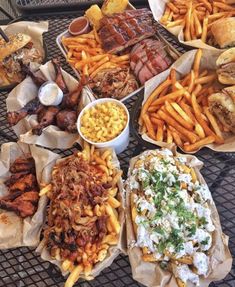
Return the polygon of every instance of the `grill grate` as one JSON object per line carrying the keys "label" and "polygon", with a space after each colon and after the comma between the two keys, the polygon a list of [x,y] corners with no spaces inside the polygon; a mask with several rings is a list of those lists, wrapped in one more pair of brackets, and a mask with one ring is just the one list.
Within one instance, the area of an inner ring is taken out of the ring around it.
{"label": "grill grate", "polygon": [[[75,8],[76,9],[87,7],[88,7],[93,4],[102,4],[104,0],[16,0],[16,7],[23,12],[27,12],[34,11],[49,9],[66,9],[71,10]],[[130,2],[134,5],[146,4],[144,0],[133,0]]]}
{"label": "grill grate", "polygon": [[[227,153],[216,153],[206,148],[197,153],[198,158],[203,161],[205,165],[201,171],[209,186],[218,209],[223,229],[226,234],[230,236],[230,240],[229,244],[231,253],[235,256],[235,154]],[[64,285],[65,280],[61,274],[57,267],[47,262],[43,262],[33,249],[24,247],[10,250],[0,251],[0,287],[20,287],[59,287]],[[122,287],[127,286],[136,287],[143,286],[132,279],[128,256],[120,255],[109,268],[106,268],[95,280],[88,282],[80,281],[75,286],[86,287],[94,287],[98,286],[109,287]],[[48,59],[62,55],[57,47],[55,39],[58,34],[65,30],[72,19],[80,15],[79,13],[68,14],[70,15],[40,16],[27,16],[24,20],[50,20],[50,31],[45,35],[45,39],[48,49]],[[6,106],[5,102],[7,95],[6,93],[0,93],[0,144],[13,140],[17,140],[16,136],[6,122],[5,118],[6,114]],[[135,138],[131,136],[128,149],[118,156],[126,175],[130,158],[146,148],[140,146]],[[212,283],[209,287],[235,287],[235,264],[234,262],[232,270],[228,276],[220,282]],[[170,38],[167,32],[161,28],[160,31],[181,53],[185,50],[179,47],[174,39]],[[137,96],[127,100],[126,104],[130,112]],[[74,73],[65,62],[64,58],[61,57],[62,67],[72,74]],[[65,156],[71,154],[75,148],[67,151],[55,150],[53,151]],[[6,133],[8,138],[5,137]]]}

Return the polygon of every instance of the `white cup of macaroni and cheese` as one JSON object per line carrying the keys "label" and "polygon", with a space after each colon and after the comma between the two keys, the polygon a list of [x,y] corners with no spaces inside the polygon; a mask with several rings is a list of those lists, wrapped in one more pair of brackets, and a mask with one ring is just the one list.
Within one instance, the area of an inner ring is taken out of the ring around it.
{"label": "white cup of macaroni and cheese", "polygon": [[77,123],[77,128],[80,135],[84,140],[93,145],[99,148],[104,148],[109,147],[114,149],[117,154],[118,154],[125,150],[129,143],[129,113],[127,109],[124,104],[117,100],[108,98],[96,100],[87,105],[81,112],[78,118]]}

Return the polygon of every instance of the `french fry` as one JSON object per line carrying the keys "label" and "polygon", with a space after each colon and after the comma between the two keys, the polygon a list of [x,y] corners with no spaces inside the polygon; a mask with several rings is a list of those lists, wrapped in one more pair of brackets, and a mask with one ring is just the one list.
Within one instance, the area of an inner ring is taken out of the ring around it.
{"label": "french fry", "polygon": [[206,137],[192,144],[188,145],[184,145],[184,150],[187,152],[191,152],[197,150],[203,146],[208,145],[206,144],[210,144],[214,142],[215,142],[215,140],[214,136],[209,136],[207,137]]}
{"label": "french fry", "polygon": [[190,25],[191,21],[192,7],[192,1],[190,1],[188,9],[186,16],[185,23],[185,28],[184,33],[185,39],[186,41],[190,41],[192,39],[191,36]]}
{"label": "french fry", "polygon": [[192,125],[194,125],[194,122],[187,114],[180,106],[180,105],[174,102],[171,103],[172,106],[175,110],[183,119]]}
{"label": "french fry", "polygon": [[218,137],[223,138],[221,131],[214,116],[211,114],[208,107],[204,107],[204,109],[203,109],[205,114],[207,117],[211,125],[217,136],[220,136]]}
{"label": "french fry", "polygon": [[81,264],[77,266],[76,266],[70,274],[67,279],[65,283],[65,287],[72,287],[76,282],[79,278],[81,273],[83,270],[84,269],[82,265]]}
{"label": "french fry", "polygon": [[166,142],[169,144],[173,143],[173,137],[171,132],[169,128],[167,128],[167,138]]}
{"label": "french fry", "polygon": [[163,140],[163,124],[160,124],[159,126],[158,124],[156,136],[156,141],[162,142]]}
{"label": "french fry", "polygon": [[191,130],[193,130],[193,124],[183,119],[185,118],[182,117],[176,112],[170,104],[166,101],[165,106],[168,113],[180,124],[185,128]]}
{"label": "french fry", "polygon": [[207,36],[208,22],[208,18],[206,18],[208,17],[204,18],[203,22],[202,33],[201,38],[202,42],[206,43]]}
{"label": "french fry", "polygon": [[200,49],[198,49],[196,53],[196,55],[194,61],[193,69],[195,77],[196,78],[198,77],[199,73],[200,65],[202,54],[202,50]]}
{"label": "french fry", "polygon": [[178,97],[183,95],[184,93],[185,95],[185,90],[184,88],[179,90],[178,90],[162,97],[157,99],[156,100],[152,102],[151,106],[154,106],[162,104],[167,100],[174,100],[178,98]]}
{"label": "french fry", "polygon": [[172,126],[176,129],[181,133],[186,136],[191,143],[193,143],[197,141],[197,137],[194,133],[189,131],[179,124],[178,123],[175,119],[170,116],[168,116],[165,112],[161,111],[159,111],[159,114],[162,119],[166,122],[167,122],[167,124]]}
{"label": "french fry", "polygon": [[154,128],[147,114],[145,114],[143,118],[144,121],[146,125],[147,131],[149,135],[152,139],[155,139],[155,133]]}
{"label": "french fry", "polygon": [[119,234],[121,226],[120,228],[120,224],[118,220],[113,211],[112,207],[108,204],[106,202],[105,206],[106,212],[109,217],[111,225],[112,225],[112,227],[116,234]]}
{"label": "french fry", "polygon": [[44,195],[45,195],[52,190],[52,186],[53,185],[49,184],[47,185],[43,188],[40,190],[39,195],[40,197]]}
{"label": "french fry", "polygon": [[172,128],[174,127],[169,126],[169,128],[171,132],[172,136],[174,140],[177,145],[177,146],[182,147],[183,145],[183,143],[180,137],[178,132],[174,131],[176,130]]}

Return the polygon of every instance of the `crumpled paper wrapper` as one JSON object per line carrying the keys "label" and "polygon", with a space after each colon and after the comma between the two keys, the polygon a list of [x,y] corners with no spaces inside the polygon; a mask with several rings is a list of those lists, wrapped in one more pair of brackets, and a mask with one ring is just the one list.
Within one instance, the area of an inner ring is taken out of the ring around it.
{"label": "crumpled paper wrapper", "polygon": [[[195,55],[198,50],[191,50],[182,55],[169,69],[151,79],[145,84],[144,98],[142,106],[149,96],[155,89],[161,83],[167,78],[170,73],[170,71],[173,67],[176,71],[179,78],[188,73],[189,73],[193,65]],[[235,135],[231,133],[223,133],[225,140],[224,144],[217,144],[213,143],[205,146],[215,151],[220,152],[235,152]],[[216,69],[216,60],[222,51],[217,51],[203,50],[203,53],[201,61],[200,69],[212,70]],[[142,134],[142,138],[146,141],[159,146],[164,147],[168,144],[164,142],[155,141],[146,134]],[[198,150],[191,152],[187,153],[194,153],[198,151]],[[179,148],[184,151],[180,146]]]}
{"label": "crumpled paper wrapper", "polygon": [[[23,142],[29,144],[35,144],[49,148],[67,149],[72,147],[75,142],[80,142],[80,137],[78,133],[69,133],[69,132],[60,130],[57,126],[53,125],[49,125],[48,127],[44,128],[40,136],[32,134],[32,128],[38,124],[37,115],[28,115],[12,128],[22,143]],[[23,107],[31,100],[37,97],[38,93],[38,89],[29,76],[25,80],[18,85],[10,92],[6,101],[7,107],[7,111],[16,111]],[[55,73],[53,65],[50,61],[45,64],[39,67],[38,75],[42,75],[46,79],[49,81],[55,80]],[[76,89],[78,81],[69,74],[63,70],[62,73],[66,84],[70,92]],[[94,100],[93,95],[85,88],[83,88],[80,104],[80,110],[89,103]]]}
{"label": "crumpled paper wrapper", "polygon": [[[13,212],[7,211],[0,209],[0,249],[4,249],[15,248],[21,246],[36,246],[39,242],[41,229],[44,221],[47,198],[46,196],[42,196],[39,200],[37,212],[32,217],[28,217],[24,219],[21,218]],[[7,187],[3,183],[11,174],[9,170],[10,166],[14,161],[16,159],[26,153],[31,153],[31,154],[35,161],[36,169],[36,173],[38,184],[47,183],[50,181],[50,174],[51,166],[53,166],[55,161],[59,156],[47,150],[21,143],[8,142],[1,146],[0,161],[0,197],[7,195],[8,193]]]}
{"label": "crumpled paper wrapper", "polygon": [[[101,262],[98,262],[94,267],[90,275],[94,277],[98,276],[104,269],[110,266],[117,256],[121,253],[126,253],[127,248],[126,243],[126,230],[125,225],[124,202],[124,196],[123,183],[121,179],[120,179],[118,183],[119,192],[118,194],[118,198],[121,203],[121,207],[119,209],[119,222],[121,223],[121,227],[119,236],[119,240],[117,246],[110,246],[107,257]],[[40,253],[42,259],[50,262],[56,265],[60,268],[61,272],[64,276],[68,274],[68,272],[64,272],[61,267],[62,263],[62,262],[52,258],[49,253],[46,246],[44,238],[40,243],[36,251]],[[117,157],[114,151],[113,152],[112,162],[114,167],[120,169],[120,165]],[[80,278],[84,278],[84,274],[80,274]],[[63,160],[64,159],[60,159],[56,162]],[[54,166],[51,166],[51,172],[53,167]],[[107,150],[105,149],[99,149],[102,150]]]}
{"label": "crumpled paper wrapper", "polygon": [[[126,184],[125,186],[126,194],[126,216],[127,236],[128,254],[132,270],[133,278],[139,282],[149,287],[178,287],[175,277],[170,272],[162,270],[158,263],[146,262],[142,261],[142,250],[137,247],[132,247],[136,239],[133,227],[131,215],[130,196],[131,191]],[[212,219],[215,226],[215,230],[212,236],[213,243],[211,248],[209,251],[210,264],[209,271],[208,278],[200,277],[200,287],[207,287],[213,281],[217,281],[223,279],[231,270],[233,260],[228,247],[228,237],[222,231],[219,216],[213,198],[209,206],[212,212]],[[206,184],[206,183],[200,172],[204,162],[199,161],[195,156],[189,155],[184,155],[176,152],[176,145],[168,145],[168,148],[172,151],[175,156],[179,156],[186,157],[190,166],[194,168],[200,183]],[[131,159],[128,175],[130,175],[134,167],[134,165],[140,155]],[[187,283],[187,287],[192,287],[195,285]]]}
{"label": "crumpled paper wrapper", "polygon": [[158,22],[167,30],[172,34],[177,37],[178,41],[183,44],[189,46],[197,48],[207,49],[212,51],[213,50],[218,50],[222,51],[222,49],[219,49],[215,47],[205,43],[199,39],[188,41],[184,41],[183,28],[184,27],[180,25],[170,28],[168,28],[160,23],[160,20],[164,13],[166,4],[169,0],[148,0],[150,8],[153,14],[155,20]]}
{"label": "crumpled paper wrapper", "polygon": [[20,22],[16,22],[8,25],[2,26],[0,26],[7,35],[10,35],[18,33],[23,33],[28,35],[31,36],[33,42],[35,47],[36,48],[40,51],[43,56],[44,59],[46,57],[45,52],[43,46],[43,36],[42,38],[43,33],[48,31],[48,21],[34,22],[26,21],[22,21]]}

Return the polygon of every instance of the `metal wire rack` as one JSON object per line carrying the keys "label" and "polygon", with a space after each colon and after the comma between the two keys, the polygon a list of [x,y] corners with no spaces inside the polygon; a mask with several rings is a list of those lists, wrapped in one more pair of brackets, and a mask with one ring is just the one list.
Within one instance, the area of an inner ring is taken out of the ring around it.
{"label": "metal wire rack", "polygon": [[[201,172],[206,180],[211,191],[219,212],[223,230],[230,238],[229,245],[231,253],[235,256],[235,153],[217,153],[205,148],[196,154],[199,159],[203,161],[205,165]],[[57,267],[47,262],[42,261],[32,248],[25,248],[13,249],[0,251],[0,287],[14,286],[21,287],[62,287],[65,281]],[[94,281],[79,281],[75,286],[85,287],[94,286],[115,287],[122,287],[126,286],[135,287],[143,286],[132,279],[131,270],[127,256],[121,254],[108,269],[107,267]],[[61,56],[59,49],[57,48],[55,39],[58,34],[65,30],[72,19],[80,15],[79,13],[65,13],[51,16],[40,15],[36,16],[27,16],[23,20],[49,20],[50,27],[49,32],[45,34],[45,39],[48,49],[48,59]],[[6,106],[5,102],[7,95],[6,93],[0,93],[0,144],[10,141],[16,141],[17,138],[12,130],[6,122]],[[120,164],[126,176],[130,158],[136,155],[146,148],[142,147],[138,142],[131,134],[129,147],[119,156]],[[210,287],[235,287],[235,261],[231,271],[224,280],[210,284]],[[162,35],[182,53],[186,50],[179,46],[176,40],[171,37],[164,29],[160,28]],[[130,111],[138,96],[138,94],[125,103]],[[57,150],[54,151],[64,156],[68,155],[72,153],[72,149],[67,151]],[[62,58],[61,60],[63,68],[72,74],[73,72]]]}

